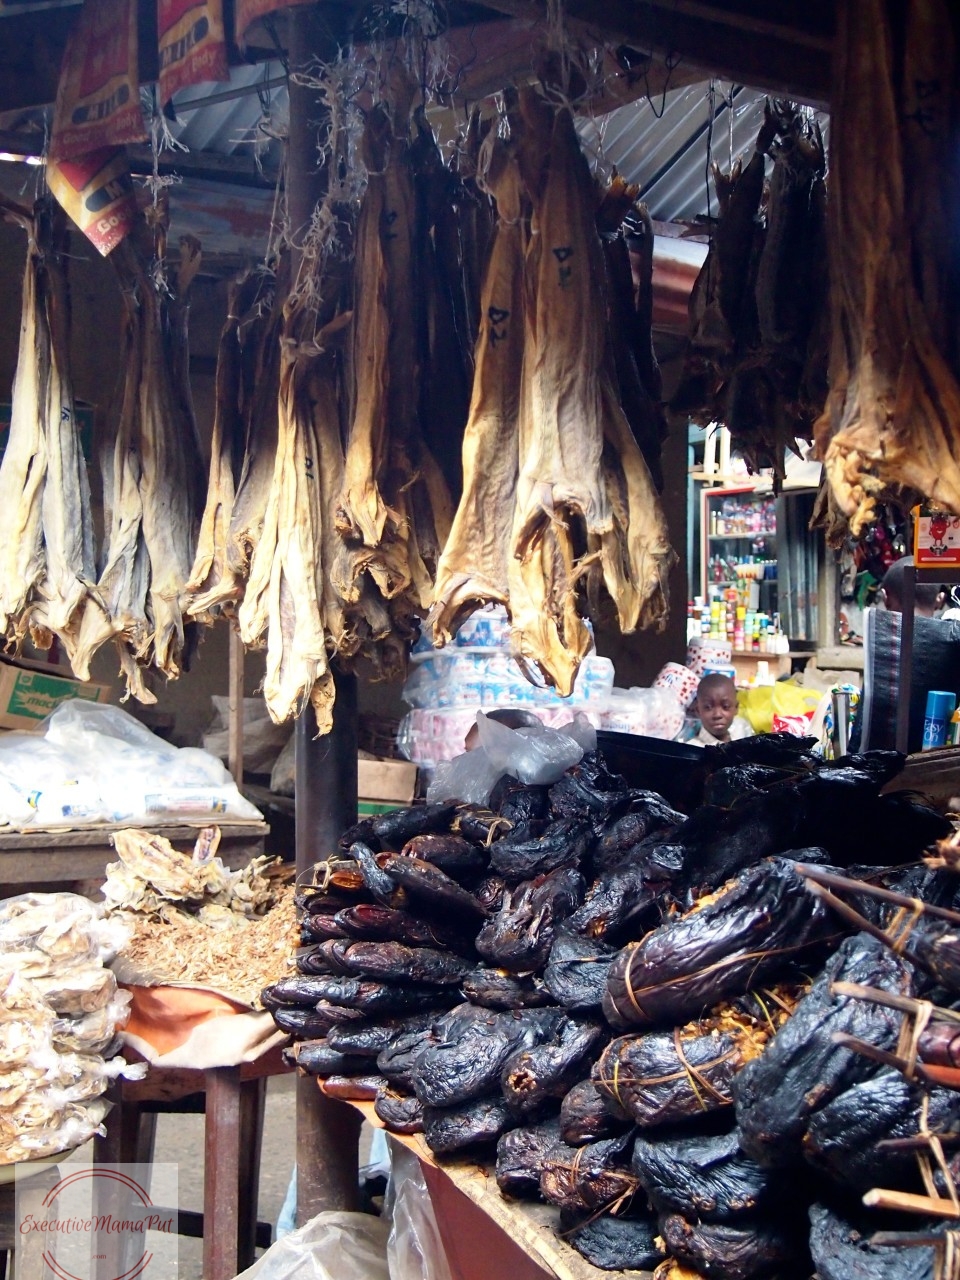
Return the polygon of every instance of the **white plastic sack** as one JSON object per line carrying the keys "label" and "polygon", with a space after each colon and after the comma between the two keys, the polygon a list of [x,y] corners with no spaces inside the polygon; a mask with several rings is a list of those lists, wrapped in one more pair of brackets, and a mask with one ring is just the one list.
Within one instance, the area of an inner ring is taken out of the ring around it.
{"label": "white plastic sack", "polygon": [[[481,745],[493,766],[499,769],[501,774],[509,774],[526,785],[549,785],[559,781],[565,771],[582,759],[586,749],[566,725],[563,729],[551,729],[539,724],[510,729],[480,712],[476,716]],[[585,723],[592,736],[594,749],[596,745],[596,735],[589,723]],[[586,732],[578,727],[575,733],[580,734]]]}
{"label": "white plastic sack", "polygon": [[450,1268],[442,1242],[435,1212],[420,1162],[413,1153],[398,1143],[391,1142],[391,1171],[383,1214],[392,1218],[387,1249],[390,1280],[452,1280]]}
{"label": "white plastic sack", "polygon": [[367,1214],[343,1211],[328,1211],[319,1214],[302,1227],[285,1235],[268,1249],[253,1265],[238,1276],[235,1280],[390,1280],[386,1255],[389,1224],[383,1219]]}
{"label": "white plastic sack", "polygon": [[0,822],[19,827],[80,827],[101,821],[129,825],[151,825],[166,821],[204,821],[215,818],[259,819],[259,811],[242,797],[222,763],[208,753],[190,748],[180,749],[162,740],[120,708],[72,699],[60,705],[32,734],[18,733],[0,736]]}

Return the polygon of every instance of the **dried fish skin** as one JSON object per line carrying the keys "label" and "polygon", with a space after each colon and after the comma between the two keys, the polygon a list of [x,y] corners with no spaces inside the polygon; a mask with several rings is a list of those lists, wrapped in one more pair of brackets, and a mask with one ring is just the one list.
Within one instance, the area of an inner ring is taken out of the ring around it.
{"label": "dried fish skin", "polygon": [[845,940],[828,962],[811,989],[757,1059],[746,1066],[733,1085],[743,1150],[763,1165],[782,1166],[800,1158],[802,1139],[814,1113],[850,1086],[877,1073],[876,1064],[833,1042],[833,1033],[841,1030],[889,1051],[894,1051],[900,1033],[901,1015],[876,1005],[831,993],[834,981],[853,982],[901,995],[910,993],[912,979],[910,967],[871,936],[857,935]]}
{"label": "dried fish skin", "polygon": [[613,949],[600,942],[561,929],[556,934],[543,975],[544,984],[555,1000],[570,1011],[587,1012],[600,1010],[609,972],[615,953]]}
{"label": "dried fish skin", "polygon": [[418,1098],[400,1092],[393,1088],[387,1087],[379,1091],[374,1102],[374,1111],[377,1116],[389,1130],[403,1134],[414,1134],[423,1132],[424,1114],[424,1107]]}

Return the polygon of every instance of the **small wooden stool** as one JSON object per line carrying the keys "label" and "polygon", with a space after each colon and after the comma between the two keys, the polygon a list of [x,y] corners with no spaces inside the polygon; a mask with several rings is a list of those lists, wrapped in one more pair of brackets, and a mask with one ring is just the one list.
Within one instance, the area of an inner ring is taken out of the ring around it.
{"label": "small wooden stool", "polygon": [[269,1077],[289,1072],[276,1047],[255,1061],[238,1066],[197,1070],[151,1067],[143,1080],[121,1082],[109,1096],[115,1105],[106,1121],[107,1135],[95,1141],[95,1160],[106,1163],[152,1163],[157,1113],[203,1111],[205,1118],[204,1180],[203,1214],[179,1211],[180,1234],[203,1237],[203,1280],[231,1280],[254,1262],[256,1248],[270,1245],[271,1226],[257,1223],[258,1189],[266,1084]]}

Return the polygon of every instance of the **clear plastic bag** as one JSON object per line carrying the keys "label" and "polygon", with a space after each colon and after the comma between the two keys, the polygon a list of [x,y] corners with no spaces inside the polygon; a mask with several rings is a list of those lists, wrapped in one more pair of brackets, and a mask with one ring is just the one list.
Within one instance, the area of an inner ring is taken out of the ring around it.
{"label": "clear plastic bag", "polygon": [[440,1234],[435,1210],[426,1183],[421,1164],[414,1154],[396,1142],[391,1142],[391,1171],[383,1214],[392,1218],[387,1249],[390,1280],[453,1280]]}
{"label": "clear plastic bag", "polygon": [[302,1227],[285,1235],[268,1249],[253,1265],[238,1276],[235,1280],[391,1280],[386,1254],[389,1225],[384,1219],[366,1214],[342,1211],[327,1211],[319,1214]]}
{"label": "clear plastic bag", "polygon": [[[578,762],[584,756],[584,747],[574,734],[565,730],[549,729],[539,724],[510,729],[480,712],[477,717],[480,742],[491,763],[502,774],[509,774],[526,785],[549,785],[558,781],[566,770]],[[594,748],[596,744],[596,735],[591,726],[586,726],[592,731]],[[577,734],[585,731],[578,727]]]}

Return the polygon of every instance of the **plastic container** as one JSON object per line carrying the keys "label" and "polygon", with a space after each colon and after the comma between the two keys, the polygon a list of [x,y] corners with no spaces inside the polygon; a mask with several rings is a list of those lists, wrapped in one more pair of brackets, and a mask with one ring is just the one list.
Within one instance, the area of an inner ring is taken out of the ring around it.
{"label": "plastic container", "polygon": [[951,692],[939,690],[930,690],[927,695],[921,751],[927,751],[946,746],[948,727],[957,705],[956,695]]}

